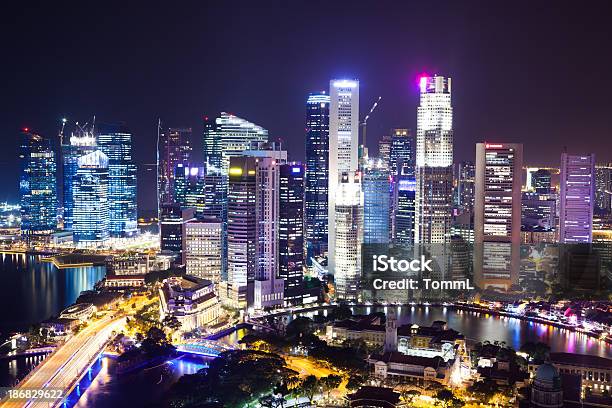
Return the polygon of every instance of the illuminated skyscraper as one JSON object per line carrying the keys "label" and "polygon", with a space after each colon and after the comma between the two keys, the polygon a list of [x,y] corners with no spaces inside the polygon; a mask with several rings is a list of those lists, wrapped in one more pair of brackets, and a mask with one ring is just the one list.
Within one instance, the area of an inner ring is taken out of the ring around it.
{"label": "illuminated skyscraper", "polygon": [[107,155],[99,149],[78,158],[78,168],[73,183],[74,208],[73,217],[73,240],[77,245],[87,247],[96,247],[105,242],[110,236],[109,228],[110,224],[109,209],[109,160]]}
{"label": "illuminated skyscraper", "polygon": [[63,195],[63,221],[65,230],[72,230],[74,205],[74,181],[78,168],[78,159],[83,156],[96,150],[96,139],[92,128],[84,128],[77,125],[75,130],[67,140],[61,145],[62,157],[62,171],[63,177],[62,181]]}
{"label": "illuminated skyscraper", "polygon": [[461,212],[473,212],[475,196],[475,167],[473,162],[464,161],[456,164],[455,166],[454,185],[454,193],[455,207]]}
{"label": "illuminated skyscraper", "polygon": [[417,111],[416,172],[417,187],[416,192],[416,211],[415,242],[421,244],[450,243],[452,195],[453,132],[452,124],[453,112],[451,101],[451,79],[440,76],[426,77],[420,77],[420,104]]}
{"label": "illuminated skyscraper", "polygon": [[607,214],[612,213],[612,163],[604,165],[596,165],[596,181],[595,204],[596,208],[600,213]]}
{"label": "illuminated skyscraper", "polygon": [[390,177],[387,171],[375,168],[369,168],[364,171],[362,186],[363,186],[364,206],[363,243],[368,244],[384,244],[389,243],[390,235],[390,227],[391,195],[390,190],[391,188]]}
{"label": "illuminated skyscraper", "polygon": [[221,280],[222,260],[223,226],[222,222],[216,219],[204,219],[198,220],[192,220],[184,224],[183,241],[183,262],[186,267],[186,273],[190,275],[209,280],[218,285]]}
{"label": "illuminated skyscraper", "polygon": [[551,180],[552,176],[550,170],[544,169],[539,169],[531,174],[531,179],[532,187],[536,193],[541,194],[551,194]]}
{"label": "illuminated skyscraper", "polygon": [[227,175],[228,172],[230,157],[240,157],[244,151],[250,149],[253,143],[268,142],[268,131],[262,127],[234,115],[222,111],[219,116],[213,119],[205,117],[203,144],[204,159],[207,170],[210,168]]}
{"label": "illuminated skyscraper", "polygon": [[20,155],[21,163],[20,195],[21,215],[22,220],[21,225],[22,234],[27,237],[52,233],[57,227],[57,198],[56,175],[56,162],[50,139],[45,138],[37,134],[31,133],[28,129],[24,129],[22,138]]}
{"label": "illuminated skyscraper", "polygon": [[[336,201],[353,202],[352,197],[341,197],[344,193],[349,194],[354,193],[355,183],[351,182],[352,189],[344,188],[338,193],[341,180],[354,179],[355,174],[358,170],[358,155],[359,99],[359,82],[355,80],[331,80],[330,86],[329,150],[328,229],[328,269],[331,274],[336,274],[336,252],[337,248],[336,237]],[[362,208],[354,213],[359,215],[359,219],[363,219]],[[361,237],[363,237],[362,224],[358,228]],[[346,270],[347,266],[342,266],[340,270]],[[356,245],[362,245],[360,240]],[[346,222],[345,218],[342,222]]]}
{"label": "illuminated skyscraper", "polygon": [[560,194],[560,201],[559,224],[560,229],[559,242],[564,243],[590,243],[592,239],[592,232],[595,186],[595,154],[581,155],[570,155],[564,152],[561,157]]}
{"label": "illuminated skyscraper", "polygon": [[99,149],[108,156],[109,180],[109,230],[111,237],[131,237],[136,235],[137,231],[137,182],[136,175],[137,169],[132,157],[132,133],[126,128],[119,125],[100,125],[97,136]]}
{"label": "illuminated skyscraper", "polygon": [[476,166],[474,220],[475,258],[474,262],[476,283],[482,288],[494,287],[499,289],[508,290],[512,284],[518,283],[520,254],[522,164],[523,144],[493,143],[477,143],[476,148]]}
{"label": "illuminated skyscraper", "polygon": [[159,158],[159,171],[158,176],[159,198],[159,203],[174,203],[174,174],[177,164],[189,162],[191,147],[191,138],[192,132],[191,128],[168,128],[160,131],[158,148]]}
{"label": "illuminated skyscraper", "polygon": [[290,163],[280,165],[279,218],[279,277],[284,279],[285,291],[284,296],[285,304],[301,304],[303,292],[304,244],[304,204],[305,176],[304,165],[300,163]]}
{"label": "illuminated skyscraper", "polygon": [[184,208],[175,203],[166,203],[161,205],[160,212],[160,250],[175,253],[179,262],[183,262],[183,240],[185,224],[195,219],[195,208]]}
{"label": "illuminated skyscraper", "polygon": [[358,174],[344,174],[337,187],[334,206],[335,212],[334,217],[336,236],[334,242],[334,259],[335,271],[334,275],[337,298],[341,300],[353,301],[357,300],[360,288],[361,270],[361,254],[363,239],[363,194]]}
{"label": "illuminated skyscraper", "polygon": [[311,257],[324,254],[327,250],[328,232],[328,213],[329,163],[329,112],[330,96],[324,93],[309,94],[306,107],[306,175],[306,179],[304,199],[305,203],[306,249],[308,264]]}
{"label": "illuminated skyscraper", "polygon": [[389,157],[389,166],[392,176],[396,176],[400,174],[401,170],[404,169],[404,175],[410,178],[414,178],[415,170],[415,164],[416,142],[414,137],[409,129],[392,129],[391,143]]}
{"label": "illuminated skyscraper", "polygon": [[410,245],[414,244],[415,214],[415,203],[416,181],[408,176],[404,175],[400,175],[394,189],[394,198],[395,203],[393,221],[393,241],[397,244]]}
{"label": "illuminated skyscraper", "polygon": [[256,162],[254,157],[230,157],[227,215],[228,263],[227,274],[227,297],[237,307],[247,307],[247,285],[255,279],[258,264],[256,253],[257,230],[256,205]]}
{"label": "illuminated skyscraper", "polygon": [[388,135],[383,135],[379,142],[378,157],[381,162],[381,164],[385,170],[389,170],[390,160],[390,156],[392,141],[392,136]]}

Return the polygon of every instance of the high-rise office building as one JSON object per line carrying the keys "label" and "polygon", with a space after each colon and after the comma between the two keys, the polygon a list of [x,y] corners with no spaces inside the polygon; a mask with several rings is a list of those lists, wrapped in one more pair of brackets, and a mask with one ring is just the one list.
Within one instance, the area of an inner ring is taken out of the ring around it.
{"label": "high-rise office building", "polygon": [[96,150],[79,158],[77,162],[78,168],[73,181],[73,194],[74,206],[72,231],[73,229],[73,240],[77,245],[87,247],[96,247],[105,242],[110,237],[109,174],[109,160],[107,155],[100,150]]}
{"label": "high-rise office building", "polygon": [[[350,189],[344,188],[339,191],[338,187],[344,179],[353,179],[355,174],[358,170],[358,151],[359,143],[358,139],[359,129],[359,82],[355,80],[331,80],[330,85],[329,148],[329,175],[328,204],[328,269],[331,274],[336,274],[336,252],[338,248],[336,241],[336,231],[337,225],[335,218],[337,213],[336,204],[338,200],[345,202],[351,201],[349,197],[341,197],[342,193],[350,194],[354,192]],[[362,225],[359,229],[362,238]],[[360,217],[362,209],[359,209]],[[352,187],[356,183],[351,183]]]}
{"label": "high-rise office building", "polygon": [[612,214],[612,162],[604,165],[596,165],[595,172],[596,170],[596,176],[595,206],[599,213],[608,214]]}
{"label": "high-rise office building", "polygon": [[247,285],[255,279],[258,264],[256,253],[257,229],[256,206],[256,160],[252,157],[231,157],[229,171],[229,183],[227,199],[227,245],[228,249],[227,264],[227,297],[234,306],[241,307],[247,307]]}
{"label": "high-rise office building", "polygon": [[56,175],[56,162],[50,139],[47,139],[24,128],[20,151],[21,169],[20,190],[21,222],[21,231],[28,239],[32,236],[51,234],[57,227],[57,198]]}
{"label": "high-rise office building", "polygon": [[257,269],[254,284],[254,292],[253,307],[259,310],[270,307],[282,306],[284,302],[284,281],[279,276],[279,254],[280,190],[280,163],[275,157],[256,157],[256,164],[256,249]]}
{"label": "high-rise office building", "polygon": [[395,185],[394,190],[394,195],[393,199],[395,203],[393,217],[393,233],[392,237],[394,243],[404,245],[410,245],[414,244],[415,212],[415,203],[416,181],[408,176],[404,175],[400,175],[398,180]]}
{"label": "high-rise office building", "polygon": [[306,251],[308,264],[311,257],[315,257],[327,253],[328,229],[328,213],[329,163],[329,114],[330,96],[322,92],[309,95],[306,106],[306,137],[305,156],[306,160],[305,189],[304,199],[305,205]]}
{"label": "high-rise office building", "polygon": [[175,202],[183,207],[191,207],[196,209],[196,213],[199,217],[203,215],[205,205],[206,175],[205,168],[191,165],[184,163],[179,163],[175,169],[174,184],[174,198]]}
{"label": "high-rise office building", "polygon": [[579,155],[571,155],[564,152],[561,157],[560,194],[559,229],[559,242],[564,243],[590,243],[592,239],[592,230],[595,188],[595,154]]}
{"label": "high-rise office building", "polygon": [[497,143],[476,143],[476,164],[474,222],[475,256],[474,266],[476,284],[482,288],[493,288],[507,290],[518,281],[520,262],[522,164],[523,148],[522,144]]}
{"label": "high-rise office building", "polygon": [[455,207],[461,212],[473,212],[475,195],[475,167],[473,162],[463,161],[455,165],[454,186],[454,193]]}
{"label": "high-rise office building", "polygon": [[550,194],[552,185],[551,181],[552,177],[550,170],[546,169],[539,169],[532,173],[531,174],[531,183],[532,187],[536,193],[541,194]]}
{"label": "high-rise office building", "polygon": [[289,163],[280,165],[279,214],[279,277],[283,279],[285,288],[284,293],[285,304],[301,304],[303,293],[304,241],[304,207],[305,173],[304,165],[300,163]]}
{"label": "high-rise office building", "polygon": [[409,178],[414,178],[415,172],[415,165],[416,141],[414,136],[409,129],[404,129],[399,128],[395,129],[392,129],[391,143],[389,155],[389,166],[391,174],[394,177],[400,174],[403,170],[405,175]]}
{"label": "high-rise office building", "polygon": [[132,133],[122,125],[104,125],[98,126],[98,147],[108,157],[109,185],[109,232],[111,237],[131,237],[136,235],[137,231],[137,182],[136,175],[137,169],[132,156]]}
{"label": "high-rise office building", "polygon": [[178,255],[177,259],[182,263],[184,259],[183,256],[183,241],[184,225],[189,222],[195,219],[195,208],[183,207],[179,204],[175,203],[163,203],[160,209],[160,249],[163,251],[168,251]]}
{"label": "high-rise office building", "polygon": [[71,137],[65,138],[62,134],[62,142],[61,146],[62,158],[62,166],[63,218],[63,224],[64,230],[72,230],[74,205],[74,181],[78,168],[78,159],[83,156],[96,150],[96,138],[91,128],[87,127],[82,127],[77,125],[75,131],[71,133]]}
{"label": "high-rise office building", "polygon": [[391,192],[391,185],[389,173],[384,170],[376,168],[369,168],[364,170],[362,185],[363,189],[364,203],[363,211],[364,215],[363,234],[363,243],[368,244],[385,244],[389,243],[391,233],[390,230]]}
{"label": "high-rise office building", "polygon": [[420,103],[417,111],[416,174],[417,187],[416,192],[416,209],[415,242],[419,244],[430,244],[449,243],[451,234],[452,180],[453,148],[453,130],[452,126],[453,110],[451,103],[451,79],[440,76],[420,77]]}
{"label": "high-rise office building", "polygon": [[378,157],[384,170],[389,170],[390,160],[390,156],[392,141],[392,135],[383,135],[379,142],[378,151]]}
{"label": "high-rise office building", "polygon": [[539,194],[536,192],[522,192],[522,219],[521,223],[522,227],[522,231],[531,232],[535,232],[554,231],[556,224],[556,201],[555,197],[551,195]]}
{"label": "high-rise office building", "polygon": [[335,247],[334,256],[335,274],[334,274],[336,293],[338,299],[350,301],[358,300],[361,275],[361,253],[363,238],[363,195],[358,173],[343,174],[337,187],[334,207],[335,211],[334,218],[336,235],[334,242]]}
{"label": "high-rise office building", "polygon": [[182,235],[183,241],[183,264],[185,264],[187,274],[212,281],[216,286],[220,283],[222,276],[222,263],[223,223],[217,219],[205,219],[193,220],[184,223],[184,230]]}
{"label": "high-rise office building", "polygon": [[219,116],[215,118],[211,118],[205,117],[204,129],[203,146],[204,159],[207,170],[211,169],[216,172],[221,171],[224,176],[228,174],[229,163],[231,157],[240,157],[244,151],[250,149],[253,143],[268,142],[268,131],[260,126],[234,115],[222,111]]}
{"label": "high-rise office building", "polygon": [[182,163],[188,163],[190,158],[192,130],[191,128],[167,128],[160,131],[158,144],[157,148],[159,157],[158,180],[159,203],[174,203],[174,177],[177,164]]}

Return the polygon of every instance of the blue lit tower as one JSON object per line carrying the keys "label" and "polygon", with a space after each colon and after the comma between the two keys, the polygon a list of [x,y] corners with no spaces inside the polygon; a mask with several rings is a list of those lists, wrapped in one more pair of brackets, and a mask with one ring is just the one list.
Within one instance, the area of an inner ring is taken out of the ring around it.
{"label": "blue lit tower", "polygon": [[374,168],[370,168],[365,170],[362,182],[363,183],[364,205],[364,226],[363,239],[365,244],[385,244],[389,243],[390,233],[390,201],[391,197],[390,190],[391,186],[388,172],[381,169]]}
{"label": "blue lit tower", "polygon": [[306,156],[305,193],[304,197],[305,205],[305,223],[307,263],[311,257],[323,254],[327,251],[328,223],[329,151],[329,112],[330,96],[322,92],[310,94],[307,100],[306,121]]}
{"label": "blue lit tower", "polygon": [[284,279],[285,290],[284,294],[285,302],[292,304],[301,304],[303,291],[304,243],[304,206],[303,202],[304,192],[304,165],[300,163],[280,164],[279,221],[279,277]]}
{"label": "blue lit tower", "polygon": [[83,156],[78,159],[78,168],[74,178],[73,187],[74,202],[73,235],[74,242],[80,246],[93,247],[100,245],[109,238],[109,159],[102,151],[96,150]]}
{"label": "blue lit tower", "polygon": [[57,199],[56,176],[56,165],[55,154],[52,148],[50,139],[41,136],[33,133],[26,127],[23,132],[20,155],[21,162],[20,199],[22,222],[21,226],[22,234],[27,237],[52,233],[57,227]]}
{"label": "blue lit tower", "polygon": [[109,232],[111,237],[130,237],[136,235],[137,231],[137,170],[132,157],[132,133],[122,125],[100,125],[97,137],[99,149],[108,157],[109,185]]}
{"label": "blue lit tower", "polygon": [[72,230],[73,224],[74,200],[74,181],[78,168],[78,159],[83,156],[96,150],[96,139],[93,133],[93,128],[85,126],[81,126],[76,122],[75,129],[71,134],[69,138],[65,138],[62,131],[61,138],[62,170],[63,208],[63,226],[65,230]]}

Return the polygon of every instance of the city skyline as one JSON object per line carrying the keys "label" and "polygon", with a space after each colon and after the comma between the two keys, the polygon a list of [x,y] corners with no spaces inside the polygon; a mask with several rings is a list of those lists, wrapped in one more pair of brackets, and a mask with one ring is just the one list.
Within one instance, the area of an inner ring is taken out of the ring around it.
{"label": "city skyline", "polygon": [[[154,162],[154,141],[158,117],[169,127],[193,127],[195,160],[199,162],[203,115],[214,116],[225,110],[268,128],[272,139],[283,138],[291,159],[304,161],[304,103],[309,93],[324,90],[330,77],[359,78],[361,85],[361,104],[368,107],[381,95],[380,106],[368,122],[368,143],[371,152],[376,152],[377,141],[393,127],[417,128],[415,111],[418,101],[417,75],[425,73],[451,76],[457,88],[453,95],[457,119],[455,125],[455,157],[457,161],[473,160],[473,144],[489,139],[525,144],[525,162],[534,165],[556,165],[564,145],[572,153],[581,154],[596,150],[598,141],[610,134],[610,125],[604,118],[610,103],[601,96],[612,84],[605,73],[610,64],[607,56],[590,64],[563,64],[568,55],[560,50],[570,49],[576,61],[589,61],[588,57],[610,33],[582,30],[587,11],[579,11],[568,30],[563,12],[552,13],[542,20],[545,8],[506,10],[489,10],[491,16],[482,29],[492,35],[487,41],[467,26],[484,11],[443,4],[440,19],[459,37],[442,46],[446,33],[427,38],[419,34],[424,28],[423,17],[429,9],[423,5],[406,14],[410,28],[392,28],[390,23],[369,37],[356,28],[354,41],[338,60],[322,63],[335,41],[313,55],[269,72],[257,67],[231,70],[216,70],[214,75],[192,74],[201,64],[190,51],[183,55],[173,53],[172,57],[193,66],[184,77],[173,67],[163,75],[156,71],[134,81],[134,76],[151,57],[153,45],[142,50],[134,45],[134,55],[125,56],[125,71],[98,68],[80,78],[62,82],[65,61],[40,50],[49,40],[62,51],[80,49],[83,41],[106,52],[110,58],[121,58],[111,38],[101,34],[101,22],[93,21],[80,38],[50,31],[49,38],[34,42],[47,24],[42,15],[56,16],[60,24],[84,13],[79,7],[68,10],[31,10],[15,8],[15,16],[26,16],[32,23],[32,30],[14,41],[8,49],[9,57],[27,56],[35,61],[45,57],[45,69],[37,72],[36,81],[31,81],[31,69],[10,73],[17,78],[9,86],[2,131],[17,151],[20,127],[27,126],[52,139],[57,135],[62,117],[81,121],[95,114],[104,121],[125,123],[132,130],[137,150],[134,161],[141,167]],[[184,17],[186,29],[171,36],[167,41],[195,49],[222,39],[234,45],[247,39],[246,31],[216,24],[217,32],[195,32],[189,6],[171,12],[170,17]],[[293,23],[289,35],[259,49],[243,51],[249,56],[260,51],[260,57],[276,67],[274,53],[283,48],[287,41],[298,41],[305,36],[312,11],[303,5],[304,16],[290,15],[283,24]],[[0,164],[6,187],[1,198],[15,200],[17,195],[15,159],[0,152]],[[357,5],[338,24],[344,28],[353,17],[358,23],[380,25],[380,16]],[[115,23],[122,30],[110,36],[125,35],[130,46],[141,40],[129,27],[98,9],[100,21]],[[599,79],[598,86],[602,91],[587,97],[582,85],[582,66]],[[132,22],[136,27],[162,21],[161,10],[153,7]],[[112,89],[121,89],[126,101],[109,103]],[[228,11],[221,7],[202,10],[210,18]],[[276,29],[267,28],[250,41],[277,34]],[[247,15],[267,19],[263,10],[247,9]],[[139,176],[139,190],[145,191],[152,181]],[[503,16],[508,21],[505,32],[495,29]],[[141,197],[140,208],[153,209],[152,203]],[[612,161],[605,151],[597,157],[600,163]],[[386,60],[398,56],[391,63],[373,64],[370,60]],[[227,55],[225,49],[215,46],[213,53]],[[37,104],[32,104],[27,95],[36,95]],[[233,17],[238,21],[248,17],[240,13]],[[395,5],[399,13],[407,9]],[[178,98],[178,105],[167,102]],[[273,98],[265,94],[272,89]],[[128,7],[126,13],[136,12]]]}

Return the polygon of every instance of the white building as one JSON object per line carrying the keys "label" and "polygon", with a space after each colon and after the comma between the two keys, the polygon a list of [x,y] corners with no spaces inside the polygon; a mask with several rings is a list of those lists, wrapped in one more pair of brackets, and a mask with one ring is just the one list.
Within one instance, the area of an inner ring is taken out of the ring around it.
{"label": "white building", "polygon": [[344,80],[331,80],[330,85],[329,141],[329,157],[328,222],[329,227],[328,236],[328,268],[330,273],[336,274],[336,225],[335,219],[336,215],[336,202],[338,198],[337,190],[343,173],[356,172],[358,168],[358,151],[359,145],[358,141],[359,119],[359,82],[355,80]]}
{"label": "white building", "polygon": [[416,177],[417,181],[416,200],[415,242],[421,244],[444,243],[450,242],[452,195],[453,132],[452,126],[453,110],[451,104],[451,79],[439,76],[420,77],[420,104],[417,111],[417,122]]}
{"label": "white building", "polygon": [[219,284],[221,280],[222,258],[222,242],[223,224],[221,220],[212,219],[210,220],[193,220],[184,224],[183,243],[183,256],[187,274],[212,281],[215,285]]}
{"label": "white building", "polygon": [[571,155],[563,153],[561,159],[560,181],[559,242],[571,244],[580,243],[592,243],[593,216],[595,195],[595,154],[581,155]]}
{"label": "white building", "polygon": [[160,311],[160,322],[167,316],[174,316],[181,324],[181,332],[187,332],[213,324],[217,322],[220,310],[220,302],[214,291],[214,284],[210,281],[188,276],[183,277],[175,277],[165,280],[162,287],[159,291]]}
{"label": "white building", "polygon": [[363,241],[363,194],[361,187],[360,179],[358,174],[351,173],[343,175],[336,191],[334,222],[335,237],[334,242],[334,251],[329,250],[334,255],[333,262],[336,268],[334,273],[337,298],[344,300],[357,300],[359,293],[359,284],[361,276],[361,245]]}

